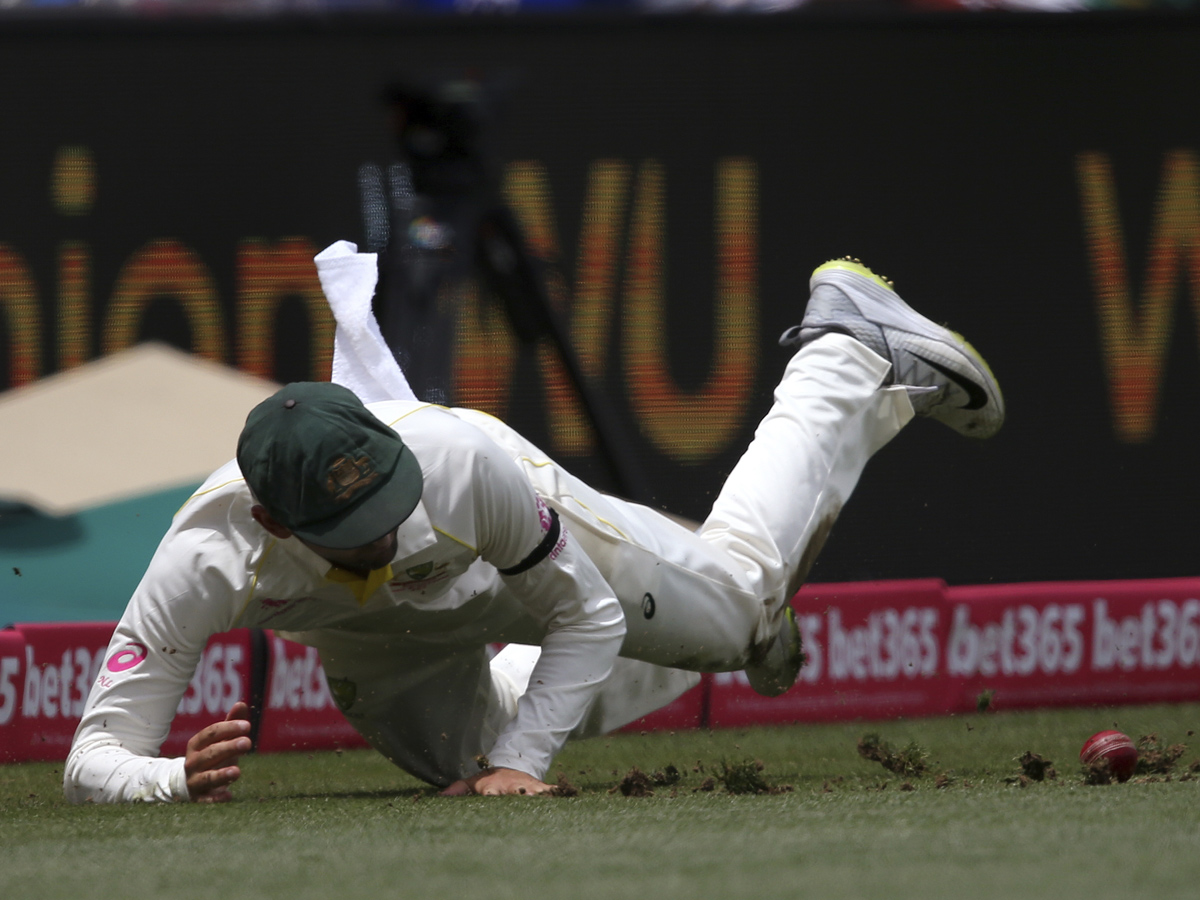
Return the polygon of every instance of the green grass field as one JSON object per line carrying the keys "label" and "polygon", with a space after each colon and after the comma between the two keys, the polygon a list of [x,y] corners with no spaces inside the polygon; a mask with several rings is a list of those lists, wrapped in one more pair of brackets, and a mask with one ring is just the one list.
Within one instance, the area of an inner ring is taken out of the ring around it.
{"label": "green grass field", "polygon": [[[369,751],[247,757],[236,803],[217,806],[70,807],[61,798],[59,764],[0,766],[0,896],[5,900],[126,897],[213,898],[610,898],[653,900],[728,898],[1195,898],[1200,895],[1200,775],[1190,769],[1200,754],[1200,705],[988,714],[896,722],[667,734],[624,735],[571,745],[554,768],[579,793],[559,798],[440,798]],[[1126,784],[1086,785],[1077,757],[1084,738],[1115,723],[1134,738],[1155,733],[1164,745],[1189,745],[1168,774],[1139,776]],[[872,731],[897,749],[913,742],[928,754],[923,776],[896,775],[857,753],[859,739]],[[1059,777],[1022,785],[1020,757],[1029,750],[1053,762]],[[739,773],[764,778],[776,793],[732,794],[720,778],[735,784]],[[649,778],[653,796],[626,796],[619,786],[647,780],[627,777],[634,767]]]}

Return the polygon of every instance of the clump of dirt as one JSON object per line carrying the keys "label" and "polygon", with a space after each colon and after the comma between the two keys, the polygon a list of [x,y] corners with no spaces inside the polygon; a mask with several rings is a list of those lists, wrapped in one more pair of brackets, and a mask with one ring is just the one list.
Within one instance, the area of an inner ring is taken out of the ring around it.
{"label": "clump of dirt", "polygon": [[1026,751],[1018,760],[1021,767],[1023,776],[1033,782],[1040,782],[1050,779],[1057,779],[1058,774],[1051,761],[1031,751]]}
{"label": "clump of dirt", "polygon": [[653,796],[653,782],[648,774],[634,766],[609,793],[619,792],[625,797],[646,797]]}
{"label": "clump of dirt", "polygon": [[994,690],[987,689],[980,692],[976,700],[977,712],[983,713],[988,711],[992,708],[994,697]]}
{"label": "clump of dirt", "polygon": [[681,779],[682,775],[676,766],[669,764],[663,770],[654,772],[651,777],[655,784],[659,786],[671,786],[677,784]]}
{"label": "clump of dirt", "polygon": [[1099,758],[1083,766],[1083,772],[1084,782],[1089,785],[1107,785],[1117,781],[1116,776],[1112,772],[1110,760]]}
{"label": "clump of dirt", "polygon": [[761,761],[748,760],[738,763],[731,763],[722,759],[721,766],[721,772],[716,776],[724,785],[727,792],[735,794],[749,794],[770,793],[770,786],[761,774],[765,767]]}
{"label": "clump of dirt", "polygon": [[775,794],[788,793],[793,789],[791,785],[773,785],[764,776],[765,764],[760,760],[748,760],[738,763],[731,763],[722,759],[720,772],[714,776],[724,785],[727,792],[733,794]]}
{"label": "clump of dirt", "polygon": [[700,785],[693,790],[693,792],[711,792],[715,790],[716,784],[716,780],[711,777],[707,777]]}
{"label": "clump of dirt", "polygon": [[1170,774],[1176,763],[1188,749],[1183,743],[1165,746],[1156,732],[1141,736],[1137,741],[1138,758],[1135,775],[1163,775]]}
{"label": "clump of dirt", "polygon": [[609,793],[619,792],[626,797],[649,797],[654,795],[655,788],[672,786],[680,781],[681,775],[678,769],[673,765],[667,765],[665,769],[648,774],[635,767],[630,770],[624,777]]}
{"label": "clump of dirt", "polygon": [[553,797],[568,798],[577,796],[579,792],[578,788],[571,783],[566,777],[565,773],[560,772],[558,775],[557,783],[551,787],[550,794]]}
{"label": "clump of dirt", "polygon": [[887,770],[904,777],[921,777],[928,769],[927,759],[928,753],[913,741],[900,750],[894,750],[876,734],[865,734],[857,744],[858,754],[864,758],[878,762]]}
{"label": "clump of dirt", "polygon": [[954,782],[954,777],[947,772],[942,772],[937,775],[935,781],[935,786],[939,789],[944,789],[950,787]]}

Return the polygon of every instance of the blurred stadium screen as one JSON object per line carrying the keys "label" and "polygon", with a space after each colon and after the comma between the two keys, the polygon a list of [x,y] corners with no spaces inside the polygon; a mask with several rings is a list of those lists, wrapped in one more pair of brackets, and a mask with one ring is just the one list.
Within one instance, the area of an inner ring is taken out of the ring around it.
{"label": "blurred stadium screen", "polygon": [[[1194,61],[1200,54],[1200,19],[1189,17],[610,17],[334,17],[0,20],[0,108],[9,138],[0,149],[0,388],[16,387],[151,338],[277,381],[328,377],[333,332],[310,258],[334,239],[370,242],[371,206],[397,157],[381,91],[398,77],[443,72],[502,76],[510,86],[492,127],[501,196],[518,219],[585,373],[611,405],[659,505],[699,519],[748,440],[786,359],[774,337],[799,318],[813,266],[848,252],[890,276],[911,303],[966,333],[994,365],[1010,403],[1010,424],[992,443],[966,446],[931,426],[913,428],[874,462],[812,575],[819,582],[938,576],[952,583],[1187,575],[1194,571],[1193,507],[1200,488],[1193,446],[1200,399],[1200,131]],[[446,286],[437,300],[453,319],[451,400],[500,414],[585,476],[613,487],[590,425],[551,346],[526,351],[476,278]]]}

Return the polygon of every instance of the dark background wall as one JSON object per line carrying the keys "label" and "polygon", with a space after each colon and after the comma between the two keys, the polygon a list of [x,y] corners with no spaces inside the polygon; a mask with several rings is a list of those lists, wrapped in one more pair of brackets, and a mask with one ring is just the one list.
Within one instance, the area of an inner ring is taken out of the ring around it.
{"label": "dark background wall", "polygon": [[[978,445],[919,421],[873,462],[812,575],[815,581],[940,575],[953,583],[1194,575],[1200,344],[1193,310],[1200,297],[1200,81],[1200,22],[1192,18],[948,18],[860,21],[813,19],[404,20],[360,17],[232,23],[6,23],[0,35],[0,386],[11,386],[116,348],[104,338],[119,296],[151,296],[134,317],[137,338],[162,338],[284,380],[327,376],[320,348],[328,343],[297,275],[263,334],[241,334],[248,247],[289,248],[302,259],[334,240],[362,234],[357,178],[363,163],[387,164],[394,153],[379,90],[400,75],[470,69],[515,79],[497,140],[500,160],[542,174],[554,239],[545,254],[568,313],[584,274],[577,255],[598,160],[626,167],[605,332],[574,330],[594,357],[662,506],[700,518],[764,409],[787,356],[773,341],[801,312],[812,267],[848,252],[890,276],[909,302],[966,333],[993,365],[1007,394],[1011,420],[995,440]],[[640,175],[661,172],[664,326],[659,338],[676,391],[703,389],[715,354],[713,299],[732,270],[756,337],[753,351],[734,349],[747,374],[722,422],[732,430],[715,445],[702,434],[667,439],[629,399],[633,242]],[[595,455],[550,430],[542,366],[525,353],[493,395],[458,398],[502,405],[513,423],[598,482],[608,477]],[[751,175],[738,212],[740,264],[719,265],[717,172],[731,160]],[[190,308],[164,266],[186,266]]]}

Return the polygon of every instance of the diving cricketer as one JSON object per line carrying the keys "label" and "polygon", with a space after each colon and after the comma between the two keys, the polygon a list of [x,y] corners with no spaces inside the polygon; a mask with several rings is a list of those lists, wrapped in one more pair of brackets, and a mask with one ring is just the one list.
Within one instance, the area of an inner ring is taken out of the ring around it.
{"label": "diving cricketer", "polygon": [[[288,384],[249,413],[233,459],[211,476],[179,510],[120,620],[79,726],[64,773],[65,794],[71,801],[227,801],[250,743],[248,709],[242,701],[191,739],[184,758],[159,758],[159,748],[210,636],[237,627],[270,628],[318,649],[338,707],[372,746],[399,767],[450,794],[545,794],[550,763],[567,740],[609,732],[661,706],[697,683],[700,672],[744,670],[758,693],[776,696],[793,685],[804,657],[790,602],[868,461],[916,415],[933,418],[970,437],[988,438],[1003,424],[1004,403],[993,373],[965,340],[909,308],[887,282],[856,261],[836,260],[815,269],[803,319],[780,339],[792,352],[767,415],[695,533],[655,510],[603,494],[574,477],[515,431],[484,413],[396,398],[368,402],[340,383]],[[316,260],[332,304],[331,271],[373,271],[375,257],[336,245]],[[497,642],[508,646],[492,659],[487,648]]]}

